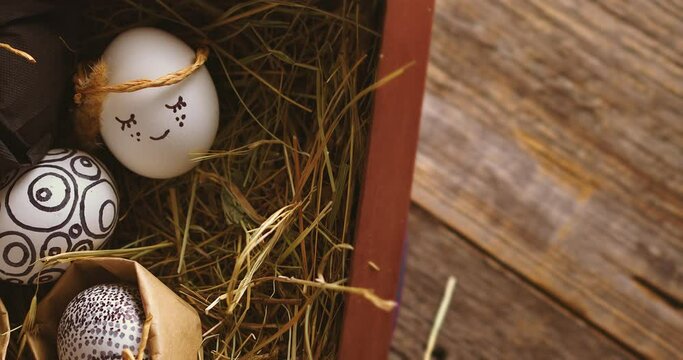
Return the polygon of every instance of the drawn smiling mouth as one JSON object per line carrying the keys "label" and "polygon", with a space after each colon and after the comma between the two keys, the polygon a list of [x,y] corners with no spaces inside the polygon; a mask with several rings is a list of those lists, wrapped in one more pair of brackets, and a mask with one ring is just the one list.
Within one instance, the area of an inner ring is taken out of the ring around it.
{"label": "drawn smiling mouth", "polygon": [[152,140],[156,140],[154,141],[165,139],[163,138],[167,137],[170,132],[170,129],[167,129],[161,136],[157,137],[150,136],[149,138]]}

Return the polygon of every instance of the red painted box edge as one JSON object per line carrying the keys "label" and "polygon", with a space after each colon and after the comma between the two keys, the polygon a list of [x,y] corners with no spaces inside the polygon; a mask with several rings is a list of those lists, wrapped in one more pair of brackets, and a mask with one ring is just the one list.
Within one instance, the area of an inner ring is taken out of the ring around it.
{"label": "red painted box edge", "polygon": [[[413,64],[405,73],[378,90],[375,94],[373,116],[363,188],[361,193],[350,279],[350,286],[370,288],[383,298],[398,299],[400,276],[406,229],[406,224],[417,144],[425,82],[432,22],[434,0],[387,0],[382,44],[377,79],[381,78],[409,63]],[[343,360],[372,359],[387,359],[397,311],[387,312],[380,310],[367,301],[355,295],[347,295],[338,357]],[[369,266],[370,260],[379,267],[379,272]]]}

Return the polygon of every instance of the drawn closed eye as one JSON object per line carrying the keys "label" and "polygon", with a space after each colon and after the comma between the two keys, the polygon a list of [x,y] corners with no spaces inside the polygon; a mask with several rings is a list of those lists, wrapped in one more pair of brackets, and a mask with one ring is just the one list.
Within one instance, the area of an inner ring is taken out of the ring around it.
{"label": "drawn closed eye", "polygon": [[115,120],[121,124],[121,130],[124,131],[126,127],[130,129],[132,125],[136,125],[137,123],[137,121],[135,119],[135,114],[130,114],[130,115],[129,119],[125,120],[122,120],[117,117],[115,117]]}
{"label": "drawn closed eye", "polygon": [[177,113],[176,112],[184,107],[187,107],[187,103],[184,101],[182,96],[178,96],[178,100],[175,104],[171,105],[165,104],[164,106],[169,109],[173,110],[174,113]]}

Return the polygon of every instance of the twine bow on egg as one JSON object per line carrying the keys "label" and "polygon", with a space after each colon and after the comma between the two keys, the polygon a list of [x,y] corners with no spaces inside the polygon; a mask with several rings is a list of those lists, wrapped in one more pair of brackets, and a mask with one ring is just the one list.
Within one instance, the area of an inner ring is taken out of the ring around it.
{"label": "twine bow on egg", "polygon": [[81,66],[74,77],[75,92],[73,101],[76,105],[75,112],[75,130],[79,140],[85,147],[93,147],[100,130],[100,116],[102,108],[102,103],[107,93],[122,93],[133,92],[144,89],[173,85],[182,81],[201,68],[208,58],[209,50],[206,46],[197,49],[194,63],[184,68],[153,80],[147,79],[137,79],[114,85],[108,84],[107,67],[106,63],[101,59],[91,66]]}

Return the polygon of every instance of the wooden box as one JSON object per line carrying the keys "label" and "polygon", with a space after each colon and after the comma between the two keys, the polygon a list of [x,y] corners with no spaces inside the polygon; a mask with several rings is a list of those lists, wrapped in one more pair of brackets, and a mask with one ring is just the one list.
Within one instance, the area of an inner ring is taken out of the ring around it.
{"label": "wooden box", "polygon": [[[360,202],[351,273],[351,286],[373,288],[380,297],[399,300],[400,284],[407,216],[418,135],[424,89],[433,14],[433,0],[387,0],[380,59],[377,78],[381,78],[402,66],[413,63],[405,73],[378,90],[375,95],[373,117],[370,133],[369,150]],[[387,359],[388,353],[398,309],[388,313],[377,309],[370,303],[350,294],[346,300],[343,330],[338,357],[343,360],[362,359]],[[379,270],[370,266],[369,262],[375,263]]]}
{"label": "wooden box", "polygon": [[[376,91],[363,186],[361,194],[350,278],[350,286],[371,288],[382,298],[399,300],[400,280],[404,250],[405,232],[423,96],[433,13],[433,0],[387,0],[384,17],[381,52],[376,78],[382,78],[408,64],[412,64],[403,74]],[[398,308],[389,313],[378,309],[372,303],[350,294],[346,300],[338,358],[346,360],[387,358]],[[8,337],[2,337],[0,346],[5,347]],[[0,316],[5,314],[4,308],[0,301]],[[5,321],[1,321],[0,327],[8,327]]]}

